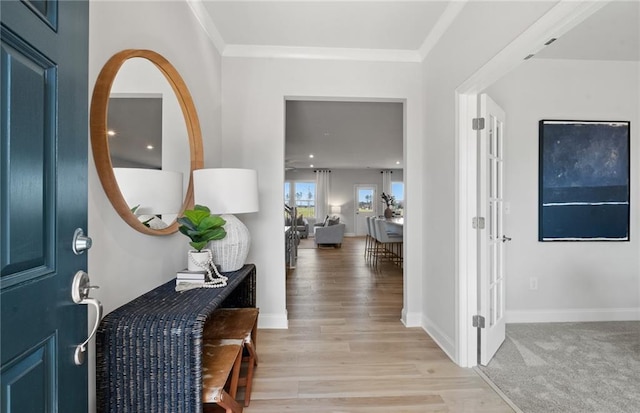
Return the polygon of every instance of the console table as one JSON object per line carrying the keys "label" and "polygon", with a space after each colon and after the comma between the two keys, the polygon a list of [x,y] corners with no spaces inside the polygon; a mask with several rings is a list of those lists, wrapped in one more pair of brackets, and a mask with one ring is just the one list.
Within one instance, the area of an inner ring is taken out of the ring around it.
{"label": "console table", "polygon": [[237,271],[223,274],[229,277],[226,287],[216,289],[200,288],[179,292],[175,292],[175,280],[166,283],[133,300],[110,313],[101,321],[96,338],[96,381],[97,411],[101,413],[153,413],[160,412],[183,413],[196,413],[202,411],[202,387],[201,360],[203,328],[212,312],[219,307],[255,307],[255,281],[256,269],[253,264],[249,264]]}

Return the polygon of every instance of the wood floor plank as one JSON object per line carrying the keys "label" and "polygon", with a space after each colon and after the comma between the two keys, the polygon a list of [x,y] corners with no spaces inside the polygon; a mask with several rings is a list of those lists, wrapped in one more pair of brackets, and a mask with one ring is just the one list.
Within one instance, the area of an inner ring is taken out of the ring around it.
{"label": "wood floor plank", "polygon": [[341,248],[300,249],[297,268],[287,273],[287,307],[289,322],[289,330],[259,330],[257,344],[260,363],[255,371],[251,403],[244,411],[248,413],[272,413],[285,411],[292,413],[437,413],[505,413],[513,411],[473,370],[457,367],[421,328],[407,328],[400,322],[403,300],[402,269],[390,263],[382,263],[376,270],[366,263],[363,256],[364,238],[345,238]]}

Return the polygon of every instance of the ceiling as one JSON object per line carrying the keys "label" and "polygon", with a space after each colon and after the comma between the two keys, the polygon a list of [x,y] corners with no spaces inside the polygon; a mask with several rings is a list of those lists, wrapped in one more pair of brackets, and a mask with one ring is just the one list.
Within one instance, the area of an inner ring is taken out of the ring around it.
{"label": "ceiling", "polygon": [[[463,1],[252,1],[186,0],[201,5],[201,10],[209,23],[209,32],[215,33],[214,41],[224,57],[241,51],[246,55],[254,55],[267,48],[286,54],[283,50],[294,50],[308,54],[330,51],[335,55],[356,57],[367,52],[373,52],[384,60],[392,60],[396,57],[412,60],[416,56],[424,57],[446,29],[449,23],[464,5]],[[295,111],[287,113],[286,167],[310,168],[309,153],[315,154],[314,168],[345,167],[397,168],[402,166],[402,128],[391,132],[387,123],[383,127],[358,130],[357,125],[365,125],[358,116],[369,117],[369,122],[398,116],[398,104],[335,102],[342,110],[336,110],[327,102],[296,102],[291,104]],[[614,0],[538,53],[534,58],[555,59],[616,60],[640,61],[640,1]],[[388,114],[381,115],[381,110],[390,110]],[[352,119],[351,126],[345,119]],[[303,114],[296,120],[297,113]]]}

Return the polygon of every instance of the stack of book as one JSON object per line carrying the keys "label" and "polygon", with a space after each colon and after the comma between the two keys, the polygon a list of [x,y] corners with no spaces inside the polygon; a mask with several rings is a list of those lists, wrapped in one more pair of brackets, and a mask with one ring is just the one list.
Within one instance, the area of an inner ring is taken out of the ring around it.
{"label": "stack of book", "polygon": [[186,269],[180,271],[178,270],[176,280],[176,285],[185,284],[192,284],[203,285],[206,280],[206,276],[207,272],[203,270],[201,271],[189,271]]}

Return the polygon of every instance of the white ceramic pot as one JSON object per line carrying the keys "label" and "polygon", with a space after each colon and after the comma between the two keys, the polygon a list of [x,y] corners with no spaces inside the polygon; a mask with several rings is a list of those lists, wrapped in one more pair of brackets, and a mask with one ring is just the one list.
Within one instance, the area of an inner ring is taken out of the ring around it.
{"label": "white ceramic pot", "polygon": [[192,250],[188,251],[188,260],[187,271],[202,271],[207,269],[207,265],[211,263],[212,253],[210,249],[204,249],[200,251]]}

